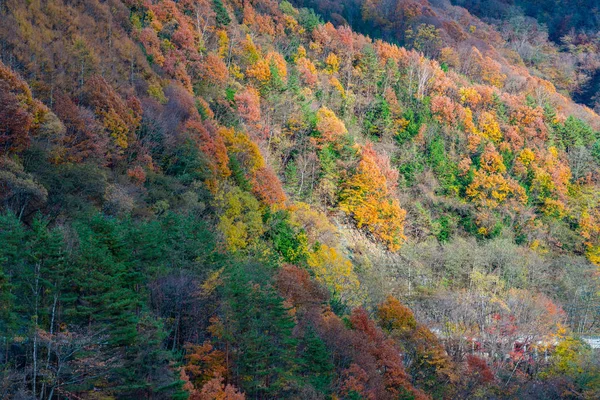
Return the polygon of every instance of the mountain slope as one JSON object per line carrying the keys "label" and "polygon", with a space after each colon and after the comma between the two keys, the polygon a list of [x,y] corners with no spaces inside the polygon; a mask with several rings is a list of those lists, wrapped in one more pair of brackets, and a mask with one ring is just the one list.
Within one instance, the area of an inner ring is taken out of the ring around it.
{"label": "mountain slope", "polygon": [[[598,395],[599,367],[592,351],[577,335],[598,333],[599,314],[600,210],[599,202],[600,118],[591,110],[574,103],[552,83],[567,75],[524,62],[497,30],[458,7],[412,1],[309,4],[339,25],[324,22],[313,10],[271,0],[245,1],[202,0],[16,1],[0,2],[0,242],[0,329],[4,338],[2,392],[6,397],[223,398],[531,398]],[[343,22],[401,45],[358,34]]]}

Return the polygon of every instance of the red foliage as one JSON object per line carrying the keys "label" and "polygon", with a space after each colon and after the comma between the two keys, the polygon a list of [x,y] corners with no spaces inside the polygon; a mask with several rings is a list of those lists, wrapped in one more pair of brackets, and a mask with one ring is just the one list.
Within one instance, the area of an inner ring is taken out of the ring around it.
{"label": "red foliage", "polygon": [[100,158],[105,155],[108,142],[108,137],[102,134],[102,127],[95,119],[93,114],[89,110],[79,107],[73,102],[69,96],[63,93],[56,93],[53,110],[63,123],[66,129],[62,144],[64,148],[64,161],[73,162],[79,162],[85,159],[94,158]]}
{"label": "red foliage", "polygon": [[298,267],[293,265],[285,265],[280,269],[276,279],[276,283],[279,293],[294,307],[311,307],[318,306],[328,300],[329,296],[327,290],[312,280],[307,270]]}
{"label": "red foliage", "polygon": [[9,91],[5,82],[0,81],[0,154],[6,152],[17,152],[25,149],[29,146],[30,140],[30,129],[33,123],[33,115],[20,106],[17,96]]}
{"label": "red foliage", "polygon": [[467,365],[470,376],[480,383],[488,383],[494,381],[494,375],[487,364],[485,360],[481,358],[474,355],[467,355]]}
{"label": "red foliage", "polygon": [[260,103],[260,96],[257,90],[251,87],[247,87],[244,91],[236,93],[234,99],[241,117],[247,122],[251,123],[255,123],[259,121],[261,116]]}
{"label": "red foliage", "polygon": [[399,348],[381,331],[369,317],[364,309],[355,309],[350,316],[351,329],[346,328],[340,318],[330,312],[320,315],[320,319],[316,325],[322,338],[334,354],[335,358],[349,360],[351,367],[344,371],[340,386],[343,392],[347,393],[353,390],[365,398],[372,399],[396,399],[402,394],[410,393],[416,399],[427,399],[426,395],[413,387],[404,369],[402,358]]}
{"label": "red foliage", "polygon": [[127,174],[138,186],[142,186],[146,180],[146,174],[144,170],[141,166],[136,166],[127,170]]}
{"label": "red foliage", "polygon": [[253,181],[253,191],[257,196],[260,199],[267,204],[272,205],[282,205],[286,201],[286,197],[278,177],[270,167],[262,167],[256,171]]}

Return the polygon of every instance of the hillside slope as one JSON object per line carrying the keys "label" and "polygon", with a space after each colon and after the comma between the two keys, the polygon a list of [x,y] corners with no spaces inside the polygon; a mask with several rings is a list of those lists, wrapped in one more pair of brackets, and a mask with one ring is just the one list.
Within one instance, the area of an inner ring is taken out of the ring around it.
{"label": "hillside slope", "polygon": [[446,2],[411,1],[297,2],[298,6],[272,0],[45,0],[0,0],[0,323],[3,397],[18,398],[369,399],[482,398],[596,398],[600,393],[599,357],[578,337],[600,331],[600,116],[569,99],[578,78],[560,68],[556,48],[544,46],[545,62],[525,59],[505,32]]}

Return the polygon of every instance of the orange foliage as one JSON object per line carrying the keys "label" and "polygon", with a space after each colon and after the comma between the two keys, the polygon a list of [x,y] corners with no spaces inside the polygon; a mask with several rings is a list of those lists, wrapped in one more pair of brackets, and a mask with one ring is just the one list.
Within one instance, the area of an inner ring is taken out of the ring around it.
{"label": "orange foliage", "polygon": [[208,83],[216,85],[222,85],[226,83],[229,75],[227,67],[224,61],[218,55],[213,53],[209,53],[203,61],[201,69],[202,71],[202,78],[206,80]]}
{"label": "orange foliage", "polygon": [[183,368],[190,378],[190,380],[196,387],[200,387],[216,376],[225,376],[227,372],[225,365],[225,354],[212,346],[207,340],[201,345],[194,345],[190,344],[186,345],[186,349],[187,353],[185,357],[186,363]]}
{"label": "orange foliage", "polygon": [[490,143],[488,143],[485,148],[483,154],[481,155],[480,162],[481,169],[489,173],[493,173],[495,172],[502,173],[506,172],[506,168],[504,164],[502,156],[498,153],[494,145]]}
{"label": "orange foliage", "polygon": [[398,170],[392,167],[389,155],[385,154],[380,154],[375,151],[371,142],[367,142],[363,148],[362,151],[365,155],[374,159],[379,169],[385,178],[386,180],[387,187],[390,192],[396,189],[398,185],[399,174]]}
{"label": "orange foliage", "polygon": [[404,238],[403,227],[406,211],[401,208],[397,199],[390,197],[386,178],[377,163],[372,151],[362,151],[361,158],[356,171],[344,184],[340,198],[340,209],[352,215],[359,228],[364,227],[378,239],[385,243],[391,251],[398,251]]}
{"label": "orange foliage", "polygon": [[246,70],[246,74],[247,76],[255,79],[262,84],[267,84],[271,79],[271,72],[269,62],[264,59],[259,60]]}
{"label": "orange foliage", "polygon": [[377,310],[377,316],[383,329],[387,332],[398,332],[405,333],[414,329],[417,327],[417,323],[411,310],[405,306],[392,296],[389,296],[384,303],[379,306]]}
{"label": "orange foliage", "polygon": [[222,137],[215,132],[209,131],[199,120],[189,120],[186,124],[185,129],[190,135],[193,140],[197,143],[201,151],[208,156],[212,162],[211,165],[213,172],[220,174],[221,177],[228,177],[231,173],[228,166],[229,162],[229,158],[227,154],[227,149]]}
{"label": "orange foliage", "polygon": [[128,177],[132,179],[138,186],[142,186],[144,183],[146,179],[146,174],[144,170],[141,166],[135,166],[135,167],[128,169],[127,172]]}
{"label": "orange foliage", "polygon": [[326,107],[321,107],[317,113],[317,121],[316,128],[319,132],[321,136],[317,140],[320,146],[325,146],[328,144],[338,142],[341,137],[347,133],[344,123],[337,117],[333,111]]}
{"label": "orange foliage", "polygon": [[453,125],[457,116],[456,104],[448,97],[444,96],[433,96],[431,100],[431,110],[437,120],[442,123],[448,125]]}
{"label": "orange foliage", "polygon": [[269,64],[274,66],[278,73],[280,78],[284,80],[284,82],[287,77],[287,64],[283,56],[279,52],[272,51],[267,54],[266,60]]}

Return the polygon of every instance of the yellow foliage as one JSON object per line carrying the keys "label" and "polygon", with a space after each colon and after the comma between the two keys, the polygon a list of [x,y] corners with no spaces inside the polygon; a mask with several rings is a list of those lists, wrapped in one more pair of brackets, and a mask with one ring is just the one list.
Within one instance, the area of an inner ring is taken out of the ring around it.
{"label": "yellow foliage", "polygon": [[472,182],[469,186],[466,191],[467,196],[471,198],[476,204],[490,208],[495,208],[507,198],[512,192],[509,182],[503,175],[496,173],[487,174],[482,170],[476,171]]}
{"label": "yellow foliage", "polygon": [[566,209],[565,204],[561,201],[550,198],[546,198],[542,207],[542,211],[544,212],[544,215],[554,217],[559,219],[564,217],[566,213]]}
{"label": "yellow foliage", "polygon": [[295,54],[294,56],[294,61],[297,62],[297,60],[302,58],[306,58],[307,54],[306,49],[301,45],[300,45],[297,50],[296,56]]}
{"label": "yellow foliage", "polygon": [[346,97],[346,93],[341,83],[337,78],[332,76],[329,81],[330,84],[340,93],[341,97],[345,99]]}
{"label": "yellow foliage", "polygon": [[256,143],[249,138],[244,132],[238,132],[231,128],[220,127],[218,133],[223,139],[229,153],[236,155],[238,159],[249,175],[253,174],[258,170],[265,166],[265,162]]}
{"label": "yellow foliage", "polygon": [[518,157],[519,160],[526,166],[530,165],[534,160],[535,162],[535,156],[534,152],[530,149],[526,148],[521,151],[521,152]]}
{"label": "yellow foliage", "polygon": [[337,73],[339,71],[340,65],[340,61],[338,57],[337,57],[335,53],[329,53],[329,54],[326,59],[325,62],[327,66],[326,71],[331,74]]}
{"label": "yellow foliage", "polygon": [[598,266],[600,266],[600,245],[596,245],[598,246],[589,246],[586,252],[586,255],[589,261],[593,263]]}
{"label": "yellow foliage", "polygon": [[248,34],[247,33],[243,46],[243,51],[244,55],[248,58],[250,62],[256,62],[260,57],[260,52],[254,43],[250,35]]}
{"label": "yellow foliage", "polygon": [[104,124],[105,128],[109,131],[110,135],[114,140],[116,145],[122,149],[126,149],[128,146],[128,137],[129,129],[125,123],[117,113],[113,109],[109,109],[109,110],[103,113],[104,119]]}
{"label": "yellow foliage", "polygon": [[459,90],[460,99],[462,103],[471,107],[476,107],[482,101],[482,97],[480,93],[475,89],[471,87],[464,87]]}
{"label": "yellow foliage", "polygon": [[483,112],[479,118],[479,128],[483,136],[495,142],[498,142],[502,140],[502,133],[499,125],[493,113],[487,112]]}
{"label": "yellow foliage", "polygon": [[465,129],[467,133],[471,133],[475,135],[480,135],[480,133],[473,121],[473,115],[471,109],[467,107],[464,111],[464,118],[463,122]]}
{"label": "yellow foliage", "polygon": [[149,96],[150,96],[162,104],[166,104],[168,100],[167,99],[161,86],[160,83],[152,82],[154,83],[150,83],[147,92]]}
{"label": "yellow foliage", "polygon": [[352,266],[351,262],[344,257],[334,248],[322,244],[316,251],[309,253],[307,260],[309,266],[313,272],[317,281],[323,284],[331,290],[333,294],[342,297],[346,297],[359,289],[360,284]]}
{"label": "yellow foliage", "polygon": [[256,240],[264,233],[264,229],[260,209],[260,205],[257,199],[249,193],[245,192],[238,188],[234,187],[225,189],[219,192],[215,197],[216,202],[222,211],[218,227],[225,237],[226,242],[228,249],[232,252],[240,251]]}
{"label": "yellow foliage", "polygon": [[298,32],[300,27],[297,21],[294,17],[288,15],[284,15],[283,17],[284,19],[286,28],[293,32]]}
{"label": "yellow foliage", "polygon": [[229,42],[230,44],[229,38],[226,31],[222,29],[217,31],[218,43],[218,53],[219,57],[224,58],[227,54],[229,47]]}
{"label": "yellow foliage", "polygon": [[231,75],[232,76],[236,79],[241,80],[243,80],[245,76],[241,69],[237,64],[233,63],[232,63],[229,68],[229,71]]}

